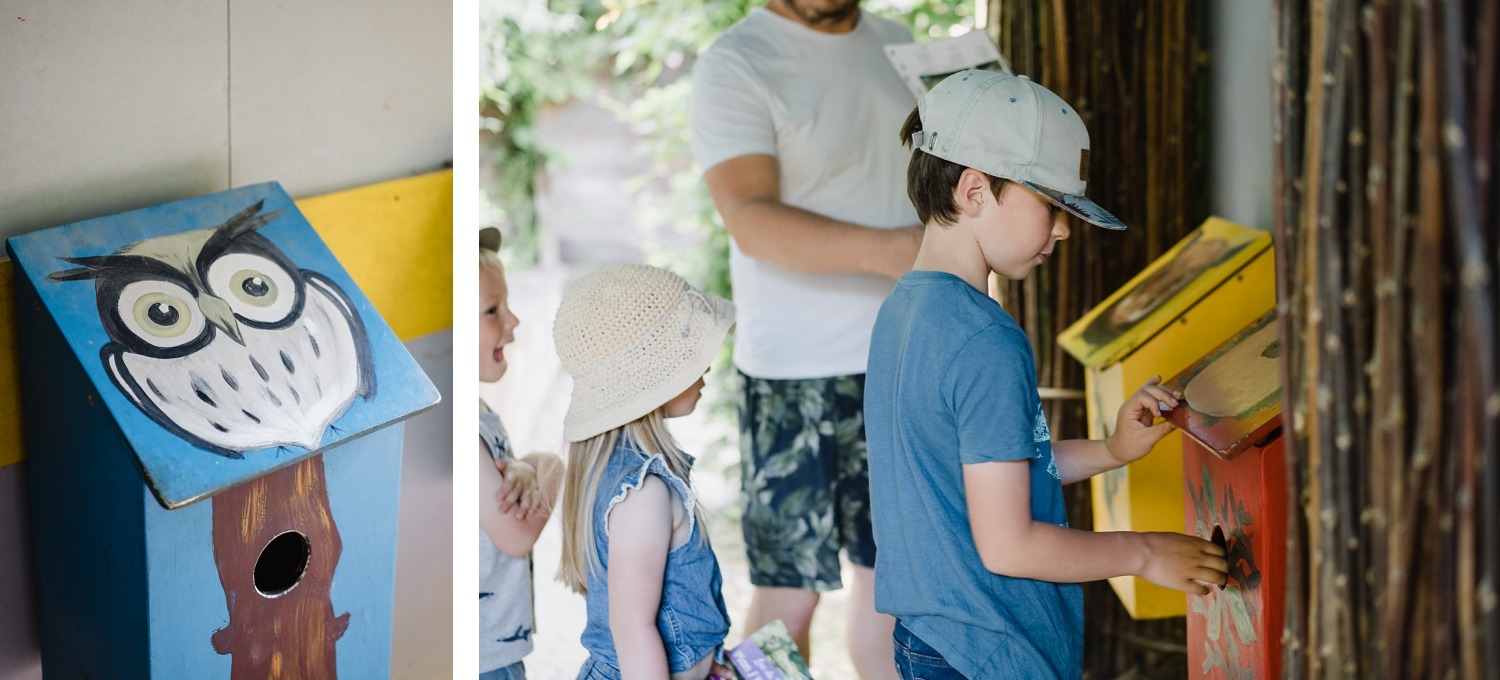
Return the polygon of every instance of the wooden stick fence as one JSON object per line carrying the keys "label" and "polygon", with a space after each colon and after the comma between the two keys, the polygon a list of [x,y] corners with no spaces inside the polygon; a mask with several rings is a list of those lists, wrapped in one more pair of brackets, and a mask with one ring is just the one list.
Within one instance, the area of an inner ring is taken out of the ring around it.
{"label": "wooden stick fence", "polygon": [[1288,482],[1292,485],[1284,669],[1287,677],[1495,677],[1500,674],[1500,626],[1496,590],[1500,583],[1500,491],[1496,425],[1500,417],[1500,393],[1496,393],[1497,236],[1493,178],[1497,0],[1279,0],[1278,44],[1273,71],[1278,306],[1282,319],[1284,402],[1294,427],[1288,445]]}
{"label": "wooden stick fence", "polygon": [[[1285,412],[1293,426],[1287,445],[1292,521],[1289,527],[1284,671],[1287,677],[1496,677],[1500,675],[1500,380],[1496,366],[1500,196],[1493,179],[1500,0],[1276,0],[1276,40],[1272,73],[1273,199]],[[1078,0],[994,3],[989,22],[1012,65],[1070,100],[1090,125],[1095,163],[1089,193],[1131,225],[1136,235],[1125,240],[1078,228],[1051,265],[1025,284],[999,283],[998,297],[1032,334],[1042,385],[1066,390],[1082,385],[1081,369],[1055,346],[1055,335],[1204,218],[1198,158],[1199,2],[1144,0],[1095,3]],[[1131,622],[1105,587],[1088,588],[1087,674],[1097,678],[1169,667],[1181,638],[1181,621]],[[1082,405],[1064,399],[1050,403],[1048,417],[1061,437],[1085,432]],[[1072,488],[1071,517],[1088,523],[1087,487]]]}
{"label": "wooden stick fence", "polygon": [[[1035,349],[1041,386],[1075,390],[1083,387],[1082,367],[1055,343],[1056,335],[1195,228],[1206,216],[1199,149],[1200,3],[1166,0],[1124,0],[1101,3],[1076,0],[991,3],[990,23],[999,47],[1015,69],[1058,93],[1083,115],[1091,134],[1090,196],[1131,226],[1125,237],[1074,223],[1070,239],[1060,246],[1050,264],[1024,283],[999,282],[996,295],[1029,332]],[[1086,585],[1085,673],[1087,677],[1180,677],[1185,667],[1185,622],[1182,618],[1140,621],[1130,619],[1107,583]],[[1049,424],[1060,438],[1088,436],[1082,400],[1047,401]],[[1088,484],[1069,486],[1069,515],[1075,527],[1092,525]]]}

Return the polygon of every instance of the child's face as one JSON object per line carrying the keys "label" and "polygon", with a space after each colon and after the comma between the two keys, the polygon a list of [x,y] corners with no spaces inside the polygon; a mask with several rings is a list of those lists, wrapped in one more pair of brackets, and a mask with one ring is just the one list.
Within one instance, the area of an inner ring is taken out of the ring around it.
{"label": "child's face", "polygon": [[704,379],[700,377],[695,383],[665,405],[665,413],[667,417],[672,418],[686,416],[694,411],[697,403],[701,396],[701,391],[705,384]]}
{"label": "child's face", "polygon": [[507,365],[503,348],[514,340],[514,329],[521,323],[508,307],[508,291],[503,273],[481,265],[479,272],[479,372],[481,382],[493,382],[498,380],[506,373]]}
{"label": "child's face", "polygon": [[1051,256],[1058,242],[1067,239],[1070,234],[1065,212],[1041,195],[1020,184],[1011,183],[1003,190],[999,201],[986,201],[976,234],[984,259],[991,270],[1007,279],[1022,280]]}

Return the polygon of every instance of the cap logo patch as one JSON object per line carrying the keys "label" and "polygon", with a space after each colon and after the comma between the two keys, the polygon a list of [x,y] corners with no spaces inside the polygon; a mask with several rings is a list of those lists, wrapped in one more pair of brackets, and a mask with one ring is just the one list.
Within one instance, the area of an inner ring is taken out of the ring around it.
{"label": "cap logo patch", "polygon": [[1080,151],[1079,179],[1087,183],[1089,174],[1089,157],[1090,153],[1089,149],[1085,148]]}

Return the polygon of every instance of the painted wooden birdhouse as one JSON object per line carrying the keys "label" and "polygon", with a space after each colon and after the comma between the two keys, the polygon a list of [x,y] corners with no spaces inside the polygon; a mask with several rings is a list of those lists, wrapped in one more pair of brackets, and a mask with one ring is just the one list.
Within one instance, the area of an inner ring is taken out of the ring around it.
{"label": "painted wooden birdhouse", "polygon": [[[1087,413],[1092,439],[1111,435],[1120,406],[1151,377],[1173,375],[1275,306],[1274,255],[1269,233],[1215,218],[1211,218],[1058,336],[1058,343],[1085,366]],[[1181,502],[1180,434],[1174,431],[1156,445],[1152,454],[1137,462],[1092,478],[1095,530],[1179,531],[1183,523]],[[1109,581],[1132,618],[1182,617],[1187,611],[1183,593],[1155,585],[1139,577],[1117,577]]]}
{"label": "painted wooden birdhouse", "polygon": [[15,266],[24,419],[43,664],[48,677],[139,678],[388,678],[403,419],[436,404],[439,393],[279,186],[267,183],[19,236],[6,242]]}
{"label": "painted wooden birdhouse", "polygon": [[1168,416],[1184,434],[1182,455],[1186,532],[1225,547],[1229,565],[1228,583],[1204,596],[1190,595],[1187,625],[1189,677],[1237,680],[1280,678],[1281,636],[1286,588],[1286,542],[1288,499],[1281,415],[1278,323],[1272,311],[1168,381],[1168,387],[1183,392],[1185,404]]}

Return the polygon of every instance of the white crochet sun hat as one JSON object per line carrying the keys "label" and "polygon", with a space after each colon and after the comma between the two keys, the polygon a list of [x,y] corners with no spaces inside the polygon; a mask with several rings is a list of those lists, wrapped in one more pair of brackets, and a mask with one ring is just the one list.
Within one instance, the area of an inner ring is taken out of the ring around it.
{"label": "white crochet sun hat", "polygon": [[690,387],[713,361],[734,322],[734,305],[724,298],[699,291],[675,273],[647,265],[614,265],[597,270],[574,283],[563,296],[553,327],[554,343],[563,368],[574,378],[571,400],[564,422],[564,437],[569,442],[581,441],[633,421],[657,409]]}

